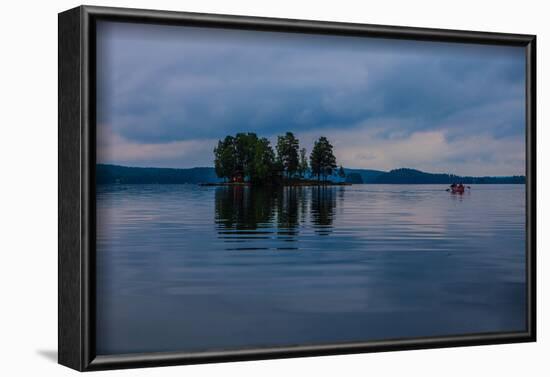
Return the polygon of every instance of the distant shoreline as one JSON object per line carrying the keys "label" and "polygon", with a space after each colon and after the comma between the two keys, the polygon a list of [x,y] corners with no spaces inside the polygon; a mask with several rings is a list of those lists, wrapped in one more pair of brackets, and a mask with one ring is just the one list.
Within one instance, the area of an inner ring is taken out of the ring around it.
{"label": "distant shoreline", "polygon": [[[415,169],[402,168],[389,171],[383,171],[367,169],[359,169],[345,168],[346,177],[342,180],[336,177],[333,179],[329,176],[329,182],[319,182],[308,177],[298,184],[297,182],[288,182],[282,185],[293,186],[343,185],[350,184],[434,184],[448,185],[452,183],[475,184],[525,184],[525,176],[486,176],[482,177],[466,176],[460,176],[452,174],[423,172]],[[96,164],[96,184],[205,184],[209,186],[227,186],[216,174],[213,167],[201,167],[184,169],[172,168],[151,168],[133,167],[105,164]]]}

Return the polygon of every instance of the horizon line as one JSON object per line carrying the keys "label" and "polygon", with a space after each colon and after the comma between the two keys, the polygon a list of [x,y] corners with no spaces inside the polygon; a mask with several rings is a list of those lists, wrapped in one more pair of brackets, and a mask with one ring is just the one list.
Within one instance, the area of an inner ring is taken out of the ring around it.
{"label": "horizon line", "polygon": [[[463,175],[446,172],[430,172],[422,170],[416,168],[406,167],[401,167],[388,170],[375,169],[371,168],[364,168],[344,167],[344,169],[353,170],[364,170],[377,171],[383,173],[388,173],[392,171],[405,169],[408,170],[413,170],[429,174],[437,174],[450,175],[460,177],[475,177],[479,178],[488,177],[526,177],[525,174],[494,175]],[[163,169],[178,170],[201,169],[214,169],[214,166],[200,166],[181,168],[183,167],[168,167],[146,166],[135,166],[121,165],[113,163],[96,162],[96,165],[107,165],[121,167],[125,168],[148,169]]]}

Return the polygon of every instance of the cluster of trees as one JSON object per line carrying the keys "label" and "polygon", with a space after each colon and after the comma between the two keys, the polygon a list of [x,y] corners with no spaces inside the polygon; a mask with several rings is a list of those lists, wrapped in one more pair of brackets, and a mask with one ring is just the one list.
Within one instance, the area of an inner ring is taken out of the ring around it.
{"label": "cluster of trees", "polygon": [[[220,177],[232,181],[248,180],[253,183],[277,182],[281,180],[302,179],[308,175],[316,177],[318,181],[325,180],[337,169],[336,159],[333,153],[333,147],[326,137],[320,137],[315,143],[308,162],[306,149],[299,146],[299,141],[292,132],[288,132],[284,135],[278,136],[275,150],[271,147],[269,139],[259,137],[254,133],[239,133],[234,136],[228,135],[223,140],[219,140],[214,152],[214,161],[216,174]],[[342,165],[337,173],[342,179],[345,175]]]}

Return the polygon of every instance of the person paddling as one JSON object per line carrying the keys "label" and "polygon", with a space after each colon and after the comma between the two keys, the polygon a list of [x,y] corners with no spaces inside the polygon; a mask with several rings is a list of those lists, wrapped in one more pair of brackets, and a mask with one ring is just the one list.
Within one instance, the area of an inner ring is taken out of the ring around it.
{"label": "person paddling", "polygon": [[[453,193],[464,193],[465,189],[465,186],[461,183],[453,183],[449,186],[451,187],[445,191],[449,191]],[[469,189],[469,186],[468,187]]]}

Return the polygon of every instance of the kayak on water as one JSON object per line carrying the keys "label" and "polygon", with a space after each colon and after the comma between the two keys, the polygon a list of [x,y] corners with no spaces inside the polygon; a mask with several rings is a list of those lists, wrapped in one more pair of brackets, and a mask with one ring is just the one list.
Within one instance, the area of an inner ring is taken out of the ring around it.
{"label": "kayak on water", "polygon": [[452,193],[456,193],[460,194],[464,193],[466,188],[470,189],[470,186],[465,186],[461,183],[458,184],[454,183],[450,185],[450,188],[446,189],[446,191],[450,191]]}

